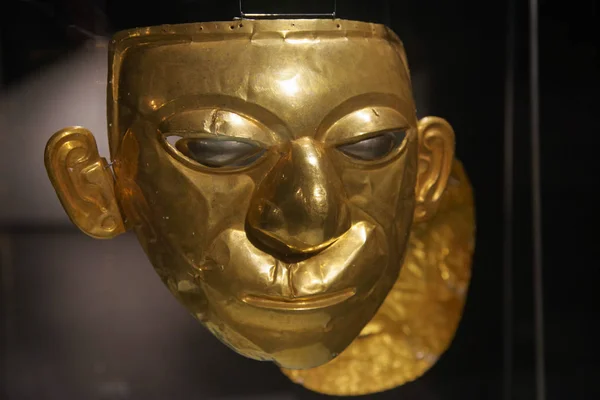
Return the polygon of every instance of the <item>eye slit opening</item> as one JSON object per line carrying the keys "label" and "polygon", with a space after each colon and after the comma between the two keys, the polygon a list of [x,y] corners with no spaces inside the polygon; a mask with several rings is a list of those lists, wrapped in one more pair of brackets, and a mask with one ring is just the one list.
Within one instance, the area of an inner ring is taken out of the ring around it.
{"label": "eye slit opening", "polygon": [[348,156],[363,161],[376,161],[384,158],[390,154],[396,149],[400,148],[407,137],[406,130],[395,130],[393,131],[383,132],[379,134],[365,138],[365,139],[343,144],[337,146],[337,149]]}
{"label": "eye slit opening", "polygon": [[179,153],[188,158],[206,167],[218,169],[219,168],[238,168],[248,166],[260,159],[266,150],[262,147],[258,145],[234,138],[184,137],[174,134],[169,135],[165,135],[166,142]]}

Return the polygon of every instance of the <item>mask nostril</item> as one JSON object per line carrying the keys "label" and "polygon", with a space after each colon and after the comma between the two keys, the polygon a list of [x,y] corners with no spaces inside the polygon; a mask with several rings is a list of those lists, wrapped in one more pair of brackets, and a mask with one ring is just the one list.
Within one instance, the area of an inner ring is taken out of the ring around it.
{"label": "mask nostril", "polygon": [[254,246],[263,251],[272,255],[283,262],[290,263],[296,263],[308,259],[321,252],[333,244],[338,239],[336,238],[328,241],[316,246],[300,248],[277,236],[246,221],[245,228],[247,238]]}
{"label": "mask nostril", "polygon": [[285,217],[281,208],[272,202],[266,199],[262,199],[257,206],[255,211],[251,213],[250,218],[258,228],[275,231],[276,230],[284,229],[285,225]]}

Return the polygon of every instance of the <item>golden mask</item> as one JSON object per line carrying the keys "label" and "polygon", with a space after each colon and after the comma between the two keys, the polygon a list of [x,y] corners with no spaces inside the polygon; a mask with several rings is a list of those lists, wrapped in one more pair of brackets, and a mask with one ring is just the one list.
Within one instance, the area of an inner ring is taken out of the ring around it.
{"label": "golden mask", "polygon": [[421,376],[449,345],[460,318],[470,274],[474,227],[471,189],[459,162],[454,160],[454,133],[447,121],[432,116],[417,120],[404,48],[397,36],[383,25],[341,20],[243,20],[141,28],[119,33],[111,40],[108,91],[108,120],[112,167],[99,156],[92,133],[81,127],[66,128],[51,137],[44,156],[49,175],[70,219],[87,234],[99,238],[111,238],[129,229],[135,232],[160,278],[179,301],[220,340],[245,357],[276,362],[291,379],[322,393],[349,395],[371,393],[393,387]]}

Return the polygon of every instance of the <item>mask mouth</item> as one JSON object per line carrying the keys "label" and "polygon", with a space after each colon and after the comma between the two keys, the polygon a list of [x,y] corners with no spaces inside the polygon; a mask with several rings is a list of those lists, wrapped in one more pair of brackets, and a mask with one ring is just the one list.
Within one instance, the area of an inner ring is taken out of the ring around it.
{"label": "mask mouth", "polygon": [[327,308],[336,305],[345,301],[352,297],[356,294],[356,288],[349,288],[337,292],[297,298],[292,298],[268,296],[259,296],[247,294],[242,296],[241,299],[244,303],[256,307],[274,310],[297,311],[307,311]]}
{"label": "mask mouth", "polygon": [[242,229],[229,228],[222,232],[212,244],[206,258],[211,261],[212,272],[205,274],[203,278],[208,285],[230,295],[234,295],[240,303],[259,309],[279,310],[290,312],[316,310],[339,305],[348,300],[371,291],[379,280],[388,262],[387,245],[379,227],[365,220],[354,224],[351,229],[328,247],[309,258],[295,263],[288,263],[253,246]]}

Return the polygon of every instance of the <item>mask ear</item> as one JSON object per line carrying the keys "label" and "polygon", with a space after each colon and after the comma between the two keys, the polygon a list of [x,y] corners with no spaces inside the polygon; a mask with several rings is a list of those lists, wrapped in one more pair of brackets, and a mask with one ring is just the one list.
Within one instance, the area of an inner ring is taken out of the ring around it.
{"label": "mask ear", "polygon": [[47,143],[45,151],[45,164],[49,177],[60,200],[71,221],[85,233],[95,238],[112,238],[125,231],[124,224],[118,208],[114,190],[114,179],[105,159],[99,156],[95,140],[91,132],[81,127],[69,127],[56,132]]}
{"label": "mask ear", "polygon": [[425,117],[418,122],[419,143],[419,164],[416,189],[415,221],[423,221],[435,215],[442,195],[446,187],[451,170],[454,157],[455,138],[453,129],[448,122],[441,118],[435,117]]}

